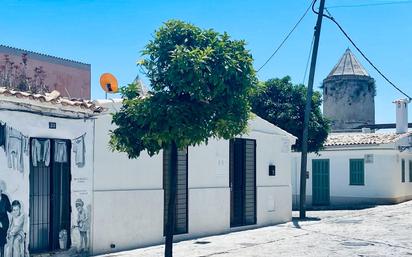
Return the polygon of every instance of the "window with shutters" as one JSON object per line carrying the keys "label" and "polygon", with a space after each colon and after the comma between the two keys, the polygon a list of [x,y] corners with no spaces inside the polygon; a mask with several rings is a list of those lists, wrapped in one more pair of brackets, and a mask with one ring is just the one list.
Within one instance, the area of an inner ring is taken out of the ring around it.
{"label": "window with shutters", "polygon": [[401,180],[403,184],[405,181],[405,161],[403,158],[401,161]]}
{"label": "window with shutters", "polygon": [[412,160],[409,160],[409,182],[412,182]]}
{"label": "window with shutters", "polygon": [[[177,168],[177,181],[175,209],[174,234],[181,234],[188,233],[188,153],[187,148],[184,150],[177,150]],[[168,210],[169,193],[170,187],[171,177],[169,173],[169,166],[171,163],[171,153],[170,149],[165,149],[163,152],[163,178],[164,200],[164,233],[166,233],[167,218]]]}
{"label": "window with shutters", "polygon": [[256,224],[257,220],[256,219],[256,141],[251,139],[243,139],[238,138],[230,140],[230,152],[229,154],[230,158],[229,162],[230,172],[231,204],[231,227]]}
{"label": "window with shutters", "polygon": [[365,184],[364,179],[365,175],[364,174],[364,159],[350,159],[350,185],[363,185]]}

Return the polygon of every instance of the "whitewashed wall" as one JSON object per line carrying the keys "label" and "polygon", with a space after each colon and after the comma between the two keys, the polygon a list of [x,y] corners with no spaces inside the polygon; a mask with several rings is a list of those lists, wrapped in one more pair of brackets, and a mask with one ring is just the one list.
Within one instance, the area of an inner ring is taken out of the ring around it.
{"label": "whitewashed wall", "polygon": [[[95,153],[93,237],[93,254],[112,252],[163,243],[163,205],[162,172],[162,153],[151,158],[144,152],[137,160],[129,160],[124,153],[111,152],[108,147],[108,131],[114,128],[111,124],[111,115],[102,115],[96,120],[95,139]],[[188,218],[188,234],[181,235],[174,237],[178,240],[215,234],[230,232],[230,199],[229,176],[229,142],[224,140],[212,140],[208,144],[195,147],[189,147],[188,154],[188,189],[189,193]],[[290,147],[294,142],[294,138],[279,129],[256,117],[250,124],[250,132],[244,138],[256,138],[257,145],[257,225],[236,229],[241,229],[278,223],[291,219],[291,199],[290,170],[291,158]],[[277,164],[277,177],[268,176],[268,164]],[[106,102],[106,106],[115,110],[119,108],[118,102],[115,106]]]}
{"label": "whitewashed wall", "polygon": [[[92,204],[92,183],[93,161],[93,120],[55,118],[31,113],[4,110],[0,110],[0,121],[5,122],[10,126],[19,131],[30,138],[34,137],[60,139],[73,139],[86,133],[85,140],[86,149],[85,158],[86,162],[84,167],[78,168],[72,160],[71,167],[72,179],[71,188],[71,203],[72,209],[71,224],[77,224],[77,212],[75,206],[76,199],[80,198],[84,201],[85,207]],[[0,179],[5,181],[7,185],[7,193],[11,201],[16,199],[22,201],[24,214],[26,218],[25,225],[25,232],[28,234],[26,240],[29,241],[29,172],[30,164],[29,155],[24,155],[24,172],[20,173],[19,171],[8,168],[6,156],[2,148],[0,148]],[[77,248],[80,243],[78,229],[72,229],[71,234],[73,247]],[[49,122],[56,122],[57,129],[49,129]],[[74,160],[75,156],[71,151],[71,159]]]}
{"label": "whitewashed wall", "polygon": [[[289,221],[291,218],[292,203],[290,198],[292,189],[290,180],[291,176],[291,147],[295,142],[295,140],[285,135],[275,127],[257,117],[251,124],[252,130],[249,137],[256,138],[257,142],[257,217],[258,225],[267,225]],[[269,165],[276,165],[276,176],[269,176]]]}
{"label": "whitewashed wall", "polygon": [[151,158],[144,152],[138,159],[130,160],[125,153],[112,152],[109,147],[109,130],[114,128],[111,124],[111,114],[101,115],[96,121],[95,134],[95,156],[94,191],[93,232],[93,254],[103,253],[128,249],[162,242],[163,228],[163,200],[162,177],[162,155],[158,155]]}
{"label": "whitewashed wall", "polygon": [[[311,205],[312,195],[312,159],[329,159],[330,165],[330,187],[331,205],[347,205],[361,203],[386,203],[397,202],[412,199],[412,184],[409,180],[409,160],[412,160],[412,153],[407,151],[401,153],[397,150],[383,149],[363,149],[358,150],[349,150],[321,151],[319,156],[312,154],[308,154],[308,165],[309,177],[306,181],[307,185],[306,189],[307,199],[307,204]],[[364,159],[366,154],[373,154],[373,163],[365,163],[365,186],[352,185],[349,185],[349,159]],[[293,202],[295,207],[298,202],[300,182],[300,153],[295,153],[292,168]],[[401,164],[400,159],[406,159],[406,165],[405,169],[406,179],[405,183],[401,183]]]}
{"label": "whitewashed wall", "polygon": [[[403,201],[410,200],[412,199],[412,183],[410,178],[409,169],[410,161],[412,161],[412,151],[411,149],[403,152],[402,153],[398,152],[394,158],[395,160],[394,159],[395,164],[393,168],[393,172],[396,174],[395,177],[396,185],[394,189],[394,194],[397,198],[396,201],[399,202]],[[404,159],[405,161],[405,182],[401,184],[401,160]]]}

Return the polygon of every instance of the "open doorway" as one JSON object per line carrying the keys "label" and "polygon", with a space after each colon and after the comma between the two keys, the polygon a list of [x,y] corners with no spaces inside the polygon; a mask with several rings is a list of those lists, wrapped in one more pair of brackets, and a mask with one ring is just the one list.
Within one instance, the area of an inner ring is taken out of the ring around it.
{"label": "open doorway", "polygon": [[43,138],[30,138],[30,145],[30,206],[29,210],[30,222],[29,249],[31,253],[37,253],[53,251],[60,249],[59,240],[59,231],[66,230],[68,237],[66,248],[70,248],[71,207],[70,190],[71,177],[70,158],[71,144],[70,140],[51,139]]}

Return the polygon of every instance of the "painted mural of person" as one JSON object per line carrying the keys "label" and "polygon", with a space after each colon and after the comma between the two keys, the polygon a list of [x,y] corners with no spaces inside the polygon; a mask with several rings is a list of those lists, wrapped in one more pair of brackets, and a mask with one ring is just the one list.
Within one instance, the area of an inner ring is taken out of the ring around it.
{"label": "painted mural of person", "polygon": [[74,226],[78,228],[80,236],[80,245],[79,252],[88,251],[88,238],[89,222],[89,218],[87,212],[84,207],[84,203],[80,198],[76,200],[75,205],[78,212],[77,221],[77,226]]}
{"label": "painted mural of person", "polygon": [[5,193],[6,189],[6,183],[2,180],[0,180],[0,257],[4,257],[4,247],[7,241],[7,232],[9,228],[9,220],[8,215],[9,214],[6,214],[11,212],[11,205],[8,197]]}
{"label": "painted mural of person", "polygon": [[15,199],[11,204],[12,208],[12,213],[10,222],[10,226],[7,233],[7,243],[5,249],[5,257],[24,257],[24,243],[25,237],[23,228],[24,226],[24,215],[21,209],[21,203]]}

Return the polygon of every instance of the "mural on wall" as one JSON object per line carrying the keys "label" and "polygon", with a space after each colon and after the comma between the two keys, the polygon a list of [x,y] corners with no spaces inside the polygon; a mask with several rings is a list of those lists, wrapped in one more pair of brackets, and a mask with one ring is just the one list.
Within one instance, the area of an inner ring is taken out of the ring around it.
{"label": "mural on wall", "polygon": [[5,246],[4,253],[4,257],[25,257],[25,249],[24,245],[25,241],[24,224],[25,218],[23,213],[21,204],[18,200],[14,200],[11,204],[11,215],[10,224],[9,228],[7,232],[7,242]]}
{"label": "mural on wall", "polygon": [[84,134],[72,140],[72,150],[73,154],[72,165],[78,168],[73,170],[72,193],[72,203],[75,207],[75,210],[72,214],[72,229],[71,234],[72,244],[72,248],[76,250],[76,255],[85,256],[89,255],[90,248],[91,206],[91,191],[92,185],[91,174],[85,171],[85,167],[87,163],[86,158],[86,138],[87,134]]}
{"label": "mural on wall", "polygon": [[[29,257],[29,243],[31,248],[41,240],[36,234],[37,224],[30,224],[29,215],[29,209],[41,209],[45,210],[46,206],[41,204],[41,200],[34,206],[29,207],[30,198],[35,202],[31,191],[35,187],[32,176],[38,177],[37,172],[45,172],[54,173],[53,177],[60,176],[57,180],[49,178],[49,185],[54,188],[53,183],[59,188],[68,188],[68,194],[66,200],[60,200],[62,211],[68,210],[68,205],[72,206],[73,212],[67,211],[67,224],[65,220],[60,221],[61,226],[55,235],[55,239],[46,243],[46,251],[53,240],[58,242],[57,249],[53,245],[54,250],[67,250],[69,256],[85,256],[90,254],[90,232],[92,175],[89,168],[91,164],[87,162],[86,153],[86,133],[71,140],[29,138],[18,130],[0,121],[0,257]],[[42,184],[39,179],[34,178],[40,189],[33,190],[41,190]],[[67,179],[65,183],[61,180],[70,177],[70,173],[73,180]],[[46,237],[53,234],[46,229]],[[52,198],[48,200],[51,204]]]}
{"label": "mural on wall", "polygon": [[79,168],[84,167],[85,163],[85,152],[86,150],[85,145],[84,138],[86,134],[83,134],[83,135],[77,138],[73,139],[73,151],[75,154],[75,162],[76,164]]}
{"label": "mural on wall", "polygon": [[4,248],[7,241],[7,234],[9,227],[9,220],[8,215],[11,211],[11,205],[10,201],[8,197],[5,193],[6,193],[6,183],[2,180],[0,180],[0,257],[4,257]]}
{"label": "mural on wall", "polygon": [[77,212],[77,218],[76,225],[72,228],[77,228],[79,235],[80,240],[80,244],[78,250],[78,252],[88,252],[89,250],[89,241],[90,221],[89,219],[90,215],[91,207],[89,204],[85,209],[84,203],[82,199],[78,198],[75,204]]}
{"label": "mural on wall", "polygon": [[[9,120],[9,113],[0,113],[0,176],[0,257],[29,257],[29,251],[46,252],[57,250],[66,250],[65,254],[69,256],[88,256],[92,250],[91,243],[92,163],[90,161],[93,151],[85,152],[92,139],[92,127],[83,125],[83,121],[66,132],[49,131],[52,133],[43,133],[41,138],[35,137],[38,133],[39,128],[24,119],[17,119]],[[52,204],[61,208],[55,213],[50,213],[48,208]],[[61,191],[60,197],[56,198],[52,194],[56,189]],[[56,223],[52,222],[53,217],[59,219]],[[50,224],[60,224],[57,228]],[[73,130],[83,134],[72,133]],[[45,224],[43,218],[49,219]],[[69,126],[72,122],[65,121]],[[3,120],[8,120],[6,125]],[[35,210],[47,210],[40,212]],[[29,215],[30,210],[34,213]]]}
{"label": "mural on wall", "polygon": [[1,257],[25,257],[27,252],[26,245],[27,223],[26,219],[28,216],[24,207],[26,201],[21,201],[28,190],[24,190],[25,179],[28,179],[25,175],[26,169],[25,170],[24,160],[28,155],[28,137],[24,135],[19,131],[11,127],[0,121],[0,154],[2,154],[0,161],[4,166],[0,167],[0,247]]}
{"label": "mural on wall", "polygon": [[4,180],[0,180],[0,249],[2,257],[24,257],[26,252],[25,245],[25,217],[22,204],[20,200],[14,200],[11,202],[6,190],[8,186]]}

